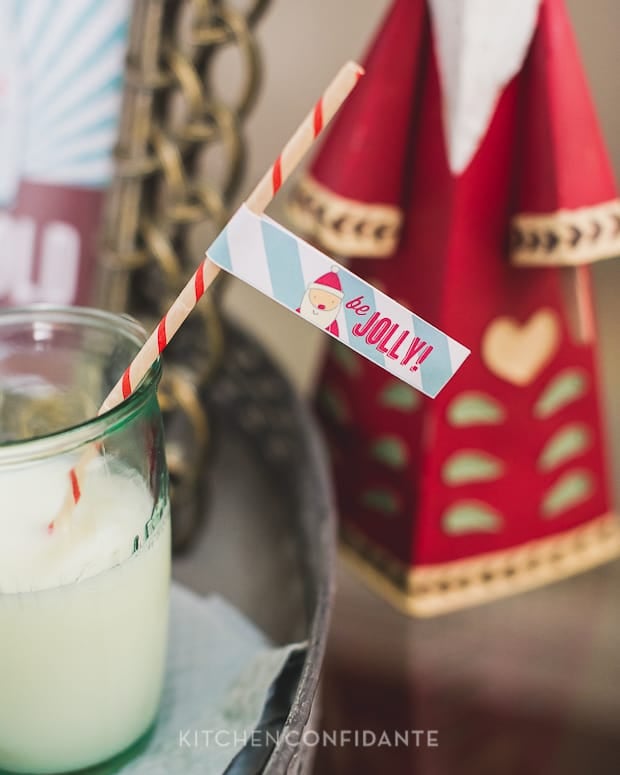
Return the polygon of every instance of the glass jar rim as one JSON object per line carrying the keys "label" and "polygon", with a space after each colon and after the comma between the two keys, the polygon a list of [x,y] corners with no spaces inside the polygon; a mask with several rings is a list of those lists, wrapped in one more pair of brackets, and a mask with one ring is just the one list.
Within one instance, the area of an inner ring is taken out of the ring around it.
{"label": "glass jar rim", "polygon": [[[100,415],[89,418],[80,423],[32,438],[0,442],[0,466],[11,465],[32,461],[67,452],[97,439],[123,425],[141,410],[157,388],[161,375],[161,359],[158,358],[132,393],[118,405]],[[139,322],[128,314],[118,314],[99,309],[82,306],[67,306],[48,304],[34,304],[26,306],[0,309],[0,341],[4,326],[20,323],[45,322],[63,322],[71,324],[83,324],[102,329],[113,329],[135,343],[138,351],[147,339],[147,332]]]}

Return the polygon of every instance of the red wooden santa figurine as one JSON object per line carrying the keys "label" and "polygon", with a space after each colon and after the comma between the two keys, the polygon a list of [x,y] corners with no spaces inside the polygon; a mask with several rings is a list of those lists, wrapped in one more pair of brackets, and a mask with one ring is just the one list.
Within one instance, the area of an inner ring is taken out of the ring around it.
{"label": "red wooden santa figurine", "polygon": [[320,404],[332,451],[345,541],[367,573],[390,598],[410,613],[428,615],[530,588],[586,569],[620,554],[620,533],[611,510],[587,263],[620,254],[620,204],[563,0],[395,0],[366,59],[367,74],[340,114],[309,174],[292,197],[291,212],[296,225],[334,254],[353,257],[353,270],[473,350],[471,358],[436,399],[427,399],[335,342],[322,381]]}

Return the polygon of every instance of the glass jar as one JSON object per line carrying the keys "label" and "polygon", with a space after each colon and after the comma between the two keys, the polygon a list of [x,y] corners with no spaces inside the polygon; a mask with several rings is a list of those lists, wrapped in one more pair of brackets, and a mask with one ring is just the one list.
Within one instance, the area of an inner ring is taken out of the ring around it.
{"label": "glass jar", "polygon": [[[160,413],[156,394],[161,368],[157,361],[135,392],[119,406],[97,418],[97,409],[146,338],[144,331],[134,320],[95,310],[41,306],[0,312],[0,771],[38,773],[66,772],[102,762],[129,747],[151,729],[159,706],[165,663],[170,572],[170,527],[167,474]],[[66,520],[50,528],[66,496],[73,464],[95,445],[96,450],[79,482],[80,498]]]}

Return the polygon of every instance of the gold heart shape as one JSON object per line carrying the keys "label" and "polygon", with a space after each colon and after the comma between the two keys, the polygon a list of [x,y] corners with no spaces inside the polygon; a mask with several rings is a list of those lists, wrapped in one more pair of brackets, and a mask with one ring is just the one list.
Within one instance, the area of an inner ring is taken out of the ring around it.
{"label": "gold heart shape", "polygon": [[528,385],[553,358],[560,343],[560,328],[557,316],[553,310],[544,308],[534,313],[526,323],[520,325],[517,320],[507,317],[498,317],[489,324],[483,335],[481,346],[482,357],[489,370],[499,377],[518,386]]}

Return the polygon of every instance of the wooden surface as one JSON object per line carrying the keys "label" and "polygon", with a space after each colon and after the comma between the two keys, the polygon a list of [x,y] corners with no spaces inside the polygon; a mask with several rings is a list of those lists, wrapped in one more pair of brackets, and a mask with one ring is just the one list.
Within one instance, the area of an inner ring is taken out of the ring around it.
{"label": "wooden surface", "polygon": [[320,747],[315,771],[324,775],[363,775],[382,772],[428,775],[583,775],[605,775],[620,772],[620,561],[567,581],[477,608],[428,620],[411,620],[398,613],[369,591],[346,567],[339,567],[339,584],[323,679],[323,724],[325,729],[437,729],[438,747]]}

